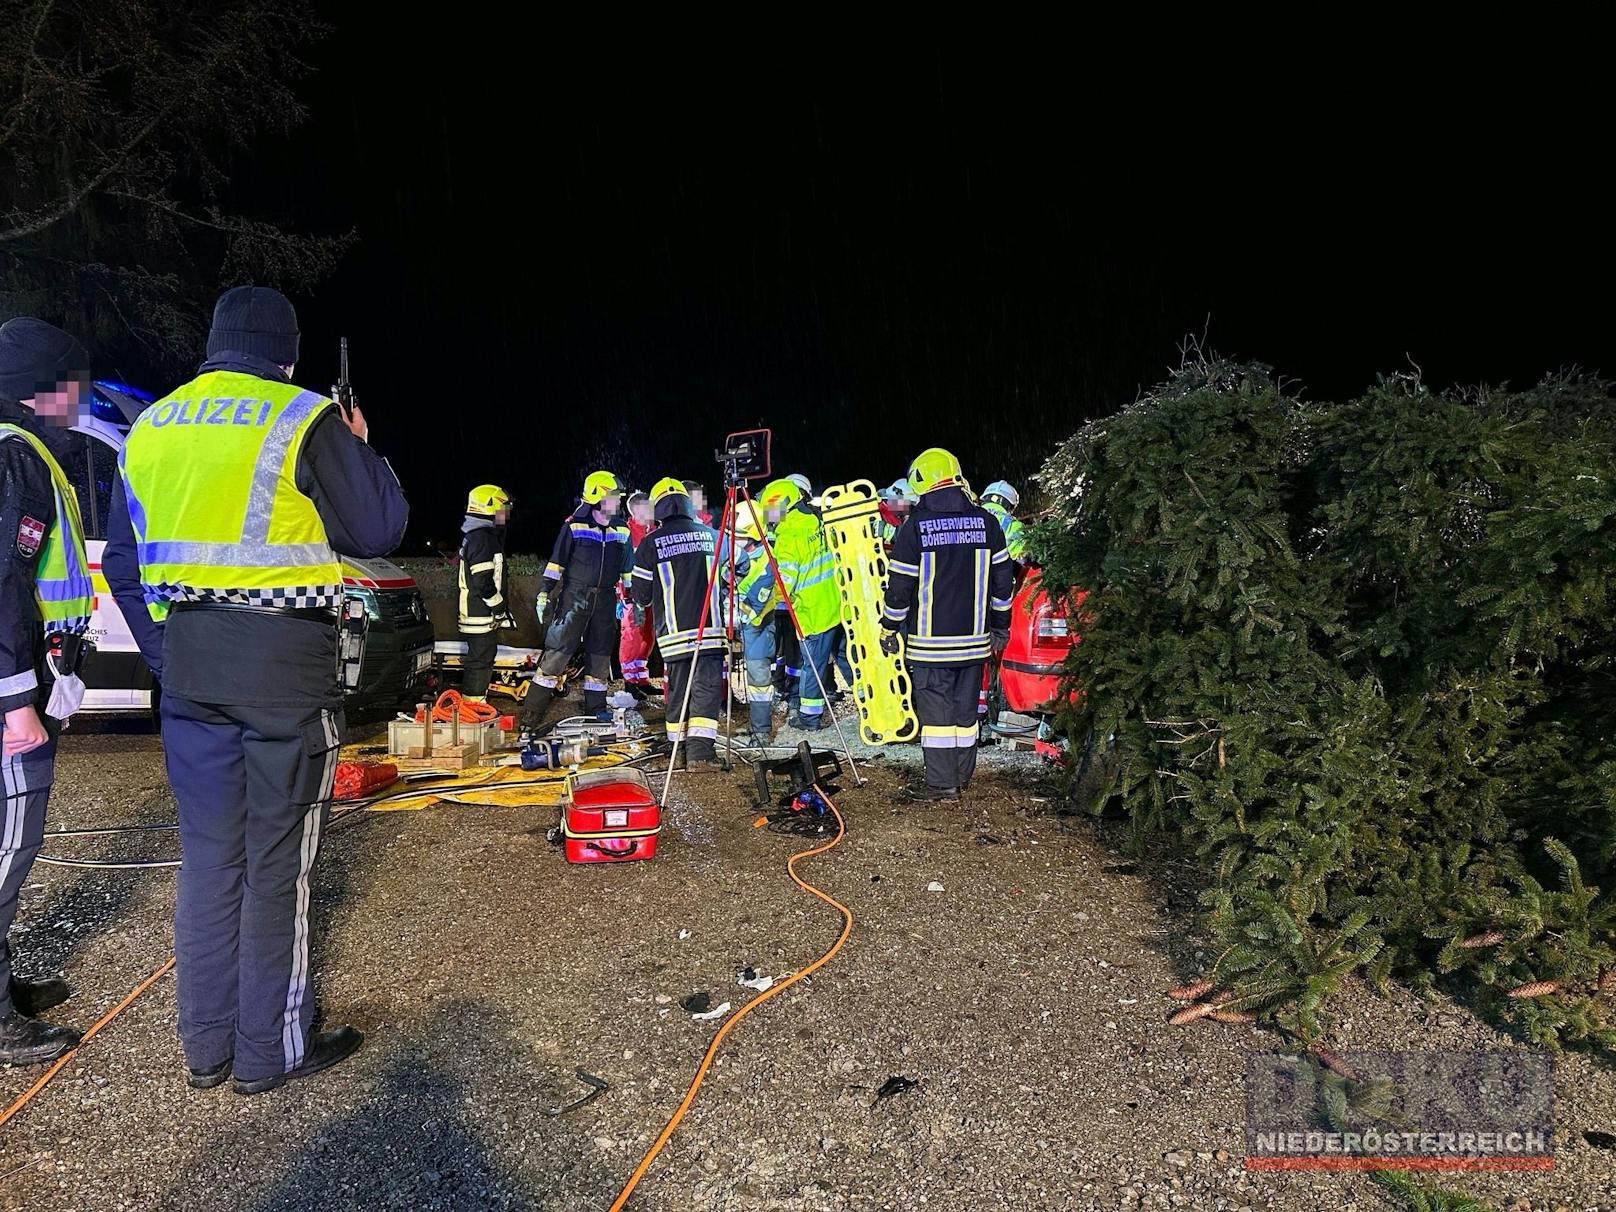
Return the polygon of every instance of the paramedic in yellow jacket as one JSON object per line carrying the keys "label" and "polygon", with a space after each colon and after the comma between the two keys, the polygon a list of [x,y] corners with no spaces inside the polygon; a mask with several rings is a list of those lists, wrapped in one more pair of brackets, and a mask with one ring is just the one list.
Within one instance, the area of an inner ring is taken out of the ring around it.
{"label": "paramedic in yellow jacket", "polygon": [[829,684],[829,668],[836,631],[841,625],[839,590],[836,584],[835,564],[818,514],[795,481],[784,479],[770,482],[758,497],[767,524],[775,531],[773,545],[783,592],[788,599],[802,636],[796,711],[789,721],[792,727],[812,731],[824,727],[825,697]]}

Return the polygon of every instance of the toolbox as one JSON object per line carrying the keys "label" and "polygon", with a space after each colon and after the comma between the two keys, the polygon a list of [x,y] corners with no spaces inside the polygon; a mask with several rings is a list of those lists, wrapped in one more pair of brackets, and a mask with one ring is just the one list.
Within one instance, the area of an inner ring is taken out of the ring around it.
{"label": "toolbox", "polygon": [[661,825],[661,811],[643,771],[620,767],[572,775],[567,779],[562,806],[562,827],[566,859],[574,863],[620,862],[653,858]]}

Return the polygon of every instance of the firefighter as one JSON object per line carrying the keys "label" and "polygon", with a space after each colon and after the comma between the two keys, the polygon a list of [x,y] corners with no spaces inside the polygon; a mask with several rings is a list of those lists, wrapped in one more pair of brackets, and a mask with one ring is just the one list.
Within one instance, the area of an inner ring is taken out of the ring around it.
{"label": "firefighter", "polygon": [[690,498],[695,511],[694,516],[696,520],[709,527],[713,526],[713,516],[707,507],[704,487],[692,480],[687,480],[682,482],[686,493]]}
{"label": "firefighter", "polygon": [[512,504],[510,496],[499,486],[485,484],[472,489],[468,496],[459,564],[459,630],[468,647],[463,669],[462,694],[468,701],[485,701],[498,647],[498,631],[516,629],[506,594],[505,540]]}
{"label": "firefighter", "polygon": [[1019,505],[1019,494],[1013,486],[1002,480],[988,485],[981,496],[981,505],[999,522],[1011,560],[1020,568],[1024,568],[1026,563],[1025,546],[1025,526],[1014,514]]}
{"label": "firefighter", "polygon": [[[640,701],[658,692],[650,679],[649,659],[653,650],[655,638],[651,620],[646,611],[633,605],[625,588],[619,628],[620,636],[618,654],[626,688]],[[635,552],[654,526],[649,494],[636,490],[628,496],[628,525],[631,547]]]}
{"label": "firefighter", "polygon": [[892,655],[905,650],[924,755],[925,786],[908,789],[907,798],[923,801],[957,800],[974,773],[978,735],[976,707],[986,661],[1008,643],[1013,580],[1010,558],[996,518],[974,503],[956,457],[935,447],[917,455],[907,476],[920,501],[895,538],[882,616],[882,651]]}
{"label": "firefighter", "polygon": [[585,715],[600,716],[605,710],[612,653],[618,638],[617,601],[628,583],[633,557],[629,528],[617,520],[622,488],[614,474],[598,470],[586,477],[578,506],[561,527],[535,603],[545,647],[523,708],[521,726],[528,733],[539,731],[563,674],[581,643],[587,656],[583,706]]}
{"label": "firefighter", "polygon": [[682,741],[687,770],[708,771],[725,769],[716,752],[718,719],[723,701],[723,657],[727,642],[722,625],[711,614],[709,590],[713,585],[717,538],[713,530],[695,519],[695,508],[682,481],[668,476],[655,484],[651,496],[657,527],[635,553],[632,577],[632,600],[640,609],[652,608],[659,648],[666,668],[665,704],[668,739]]}
{"label": "firefighter", "polygon": [[144,588],[153,619],[163,619],[159,651],[146,630],[136,632],[144,654],[160,676],[163,743],[183,848],[175,914],[179,1024],[191,1086],[212,1088],[234,1075],[236,1093],[254,1095],[326,1069],[357,1051],[364,1037],[350,1026],[312,1032],[316,1004],[310,988],[310,880],[327,814],[343,725],[336,614],[343,601],[341,555],[370,559],[388,554],[401,540],[409,515],[401,488],[387,463],[368,445],[365,416],[290,381],[300,345],[292,303],[271,288],[238,286],[217,302],[200,375],[145,410],[128,434],[114,491],[104,566],[118,600]]}
{"label": "firefighter", "polygon": [[772,671],[776,649],[777,606],[781,599],[763,544],[764,532],[756,510],[750,502],[741,502],[736,507],[735,528],[741,555],[737,560],[736,595],[746,673],[749,737],[752,745],[767,746],[773,739],[772,711],[773,691]]}
{"label": "firefighter", "polygon": [[768,524],[774,528],[774,551],[783,593],[788,598],[800,631],[801,670],[796,693],[796,712],[789,721],[791,726],[812,732],[824,726],[824,714],[835,631],[840,627],[840,600],[835,578],[835,565],[819,517],[792,479],[770,481],[759,498]]}
{"label": "firefighter", "polygon": [[[797,703],[801,661],[801,642],[792,624],[782,595],[777,601],[775,622],[776,656],[774,676],[777,710],[788,711]],[[804,499],[812,497],[811,483],[805,474],[793,473],[785,478],[798,487]],[[772,544],[772,524],[765,523],[770,532]]]}
{"label": "firefighter", "polygon": [[878,493],[880,499],[881,537],[885,552],[890,555],[894,537],[906,519],[914,503],[908,480],[901,478]]}
{"label": "firefighter", "polygon": [[[999,522],[1017,578],[1025,570],[1025,528],[1022,522],[1014,516],[1014,511],[1019,505],[1019,494],[1013,486],[1002,480],[990,484],[983,492],[980,503]],[[980,689],[977,709],[979,723],[986,724],[989,716],[989,700],[993,667],[997,664],[996,660],[984,668],[982,685]]]}
{"label": "firefighter", "polygon": [[69,430],[89,392],[89,358],[79,341],[43,321],[21,316],[0,326],[0,540],[5,573],[0,585],[0,763],[5,799],[0,814],[0,1065],[26,1065],[51,1061],[79,1042],[79,1031],[38,1020],[37,1015],[67,1000],[71,991],[61,979],[28,980],[13,973],[7,938],[21,892],[41,846],[60,721],[72,712],[74,691],[83,691],[74,674],[94,596],[76,495],[57,458],[66,455]]}

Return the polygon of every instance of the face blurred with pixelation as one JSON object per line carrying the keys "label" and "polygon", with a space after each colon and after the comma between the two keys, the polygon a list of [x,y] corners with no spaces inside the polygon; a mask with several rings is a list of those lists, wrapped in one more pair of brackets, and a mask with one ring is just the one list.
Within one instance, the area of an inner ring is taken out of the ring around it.
{"label": "face blurred with pixelation", "polygon": [[616,516],[620,508],[621,498],[619,494],[613,493],[602,498],[595,508],[602,516]]}
{"label": "face blurred with pixelation", "polygon": [[645,497],[638,497],[629,506],[631,516],[638,522],[642,524],[647,524],[652,520],[653,512],[650,500]]}
{"label": "face blurred with pixelation", "polygon": [[44,424],[59,428],[69,428],[82,422],[88,416],[90,391],[87,372],[81,377],[76,376],[56,383],[49,388],[37,391],[33,401],[35,415]]}

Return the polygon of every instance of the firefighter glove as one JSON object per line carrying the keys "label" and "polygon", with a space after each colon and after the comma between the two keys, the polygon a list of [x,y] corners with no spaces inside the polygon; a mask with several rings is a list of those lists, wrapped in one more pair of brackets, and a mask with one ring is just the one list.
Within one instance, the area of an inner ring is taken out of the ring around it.
{"label": "firefighter glove", "polygon": [[890,656],[898,655],[901,649],[900,638],[895,630],[884,630],[880,642],[880,648],[883,653]]}

